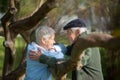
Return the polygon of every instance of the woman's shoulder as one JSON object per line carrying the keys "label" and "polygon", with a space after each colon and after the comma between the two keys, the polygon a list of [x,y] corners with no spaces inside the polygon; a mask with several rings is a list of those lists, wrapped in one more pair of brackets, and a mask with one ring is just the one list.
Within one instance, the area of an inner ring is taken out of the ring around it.
{"label": "woman's shoulder", "polygon": [[55,43],[53,47],[57,50],[55,51],[62,51],[64,54],[67,50],[67,49],[65,45],[60,43],[56,43],[56,45]]}

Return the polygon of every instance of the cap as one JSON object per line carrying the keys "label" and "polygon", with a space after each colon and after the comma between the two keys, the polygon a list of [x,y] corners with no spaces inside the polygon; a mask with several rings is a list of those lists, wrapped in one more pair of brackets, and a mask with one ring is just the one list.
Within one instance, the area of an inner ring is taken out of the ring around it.
{"label": "cap", "polygon": [[85,23],[81,20],[80,19],[76,19],[69,22],[69,23],[65,25],[63,29],[66,30],[70,28],[79,27],[86,27]]}

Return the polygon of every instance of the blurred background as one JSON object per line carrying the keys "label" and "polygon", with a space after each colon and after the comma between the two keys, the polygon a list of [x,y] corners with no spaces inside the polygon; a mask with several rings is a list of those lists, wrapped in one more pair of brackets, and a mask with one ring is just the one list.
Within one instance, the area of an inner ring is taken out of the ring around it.
{"label": "blurred background", "polygon": [[[115,35],[120,34],[120,31],[116,31],[120,29],[120,1],[118,0],[57,0],[56,3],[57,7],[53,9],[42,19],[38,25],[47,25],[55,29],[57,34],[56,41],[64,44],[67,45],[69,44],[68,40],[66,39],[65,32],[61,28],[71,20],[77,18],[81,18],[86,24],[89,29],[89,32],[96,32],[105,33],[109,33],[111,34],[114,30],[117,32]],[[116,51],[109,51],[102,48],[100,48],[102,64],[102,66],[104,77],[105,80],[111,80],[113,79],[108,79],[108,77],[113,76],[114,78],[114,80],[120,80],[120,75],[119,71],[120,69],[115,69],[117,65],[118,66],[120,67],[119,51],[115,52]],[[16,6],[18,10],[17,14],[15,16],[16,21],[19,20],[23,19],[33,14],[41,5],[45,3],[46,0],[15,0],[17,5]],[[16,68],[17,67],[19,62],[20,62],[20,59],[23,55],[25,48],[27,44],[23,38],[22,39],[21,35],[18,35],[15,42],[16,52],[16,56],[18,57],[15,62],[14,64],[14,68]],[[0,21],[0,76],[2,76],[3,63],[4,59],[4,48],[3,44],[4,38],[4,31]],[[2,18],[8,10],[9,6],[9,0],[0,0],[0,18]],[[113,72],[113,74],[111,75],[107,74],[110,73]],[[68,80],[70,80],[70,76],[68,76]],[[114,54],[115,53],[117,54]]]}

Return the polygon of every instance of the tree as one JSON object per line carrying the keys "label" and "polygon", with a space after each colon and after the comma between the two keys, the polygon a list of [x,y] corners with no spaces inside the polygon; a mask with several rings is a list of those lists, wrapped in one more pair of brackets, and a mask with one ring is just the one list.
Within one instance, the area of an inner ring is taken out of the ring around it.
{"label": "tree", "polygon": [[[53,9],[57,6],[55,5],[60,1],[54,0],[43,0],[44,2],[32,15],[26,18],[19,20],[18,21],[15,17],[18,10],[19,12],[19,7],[15,7],[17,6],[16,3],[17,0],[10,0],[9,3],[9,8],[5,15],[3,16],[1,20],[4,31],[4,35],[5,39],[4,43],[5,51],[5,56],[2,79],[5,80],[16,80],[20,78],[25,72],[25,55],[21,60],[21,62],[19,66],[14,70],[13,69],[13,65],[15,58],[15,53],[16,55],[15,48],[15,39],[18,34],[21,34],[25,41],[28,43],[31,41],[29,35],[30,37],[31,32],[37,28],[37,26],[36,26],[39,22],[41,20]],[[99,47],[103,47],[110,50],[117,51],[119,50],[120,44],[120,34],[115,35],[116,29],[118,29],[119,27],[119,31],[120,30],[119,25],[120,27],[119,21],[120,17],[119,19],[116,19],[116,16],[119,16],[120,8],[119,4],[120,4],[119,0],[113,0],[115,1],[111,1],[110,2],[108,6],[112,4],[112,2],[116,3],[114,11],[110,11],[111,13],[110,17],[109,17],[113,24],[112,26],[119,26],[116,28],[117,27],[112,27],[113,33],[114,35],[112,36],[108,34],[91,34],[85,37],[81,37],[76,43],[72,51],[72,55],[70,59],[67,61],[63,63],[57,65],[56,68],[57,72],[56,75],[57,80],[61,80],[62,76],[66,73],[73,69],[76,65],[78,59],[79,59],[78,57],[84,49],[88,48],[89,47],[94,47],[98,46]],[[119,64],[118,66],[117,66],[115,65],[114,67],[118,69],[119,72]],[[114,70],[116,71],[112,74],[117,74],[118,72],[115,72],[118,70]],[[84,42],[84,46],[80,46],[79,44],[83,44]],[[108,2],[110,1],[107,0],[105,1]],[[76,50],[77,52],[79,54],[76,54]],[[112,64],[110,68],[113,66]],[[18,1],[17,3],[19,3],[19,0]],[[112,54],[111,52],[110,56]],[[117,59],[119,59],[118,56]],[[115,61],[114,59],[113,63]],[[109,24],[111,23],[110,21]],[[112,78],[114,79],[113,76]],[[63,70],[64,69],[66,70]]]}
{"label": "tree", "polygon": [[[49,11],[55,7],[55,0],[49,0],[44,3],[33,15],[22,20],[16,21],[13,20],[12,22],[11,20],[15,15],[17,11],[17,8],[15,6],[15,2],[14,0],[10,0],[10,7],[7,13],[5,14],[1,20],[2,21],[2,25],[4,29],[4,31],[5,35],[4,33],[5,40],[4,44],[5,50],[5,57],[4,64],[3,73],[2,77],[3,75],[3,80],[12,79],[10,80],[15,80],[19,78],[19,76],[20,76],[25,72],[25,65],[24,68],[23,66],[24,70],[22,70],[21,71],[19,67],[18,66],[18,70],[17,69],[14,71],[12,71],[14,61],[15,57],[14,54],[15,56],[15,47],[14,45],[15,41],[14,41],[17,35],[20,34],[21,34],[26,41],[26,42],[30,42],[30,38],[25,36],[29,36],[31,31],[34,30],[35,25],[43,18],[44,18]],[[20,73],[18,75],[18,72],[16,72],[20,70]],[[15,77],[13,77],[14,75]],[[40,15],[42,16],[39,16]],[[15,75],[16,73],[16,76]]]}

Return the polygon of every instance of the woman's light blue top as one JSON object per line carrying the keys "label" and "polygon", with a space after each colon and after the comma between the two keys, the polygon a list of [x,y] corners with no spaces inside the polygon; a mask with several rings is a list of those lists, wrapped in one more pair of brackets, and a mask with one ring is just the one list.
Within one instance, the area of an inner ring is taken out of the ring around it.
{"label": "woman's light blue top", "polygon": [[38,45],[34,42],[33,42],[29,44],[28,43],[27,52],[27,62],[26,71],[26,75],[25,80],[52,80],[52,75],[48,68],[49,67],[45,64],[43,64],[37,61],[33,60],[30,59],[29,56],[31,50],[39,51],[38,50],[38,48],[40,48],[42,53],[48,56],[54,57],[58,59],[63,59],[64,58],[64,54],[62,54],[66,52],[66,47],[65,49],[64,45],[61,44],[53,46],[53,47],[55,50],[56,51],[52,50],[49,50],[51,51],[46,50],[42,47]]}

